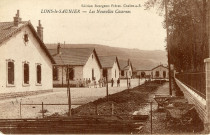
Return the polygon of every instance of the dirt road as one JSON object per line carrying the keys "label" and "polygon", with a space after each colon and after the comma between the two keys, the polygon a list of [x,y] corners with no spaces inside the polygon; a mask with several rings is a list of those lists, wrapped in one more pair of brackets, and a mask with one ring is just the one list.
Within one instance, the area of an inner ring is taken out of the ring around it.
{"label": "dirt road", "polygon": [[[55,104],[67,104],[68,102],[66,88],[55,88],[52,92],[34,96],[24,97],[12,99],[4,100],[0,101],[0,111],[1,109],[0,118],[34,118],[41,117],[42,117],[42,113],[39,113],[41,109],[41,106],[22,106],[21,109],[21,117],[20,116],[20,102],[23,104],[41,104],[42,102],[45,104],[50,104],[48,103]],[[106,88],[104,87],[102,88],[71,88],[71,91],[72,103],[87,103],[91,101],[93,101],[99,98],[106,96]],[[61,114],[68,111],[68,106],[64,105],[62,106],[44,106],[44,108],[47,111],[45,115],[49,115],[54,113],[56,112]],[[111,94],[119,92],[127,88],[127,81],[125,80],[121,80],[121,87],[116,87],[116,83],[113,88],[109,86],[109,94]],[[132,79],[131,83],[133,87],[138,85],[140,80],[136,79]],[[141,80],[141,85],[144,81],[145,80]],[[72,108],[76,107],[77,106],[72,106]]]}

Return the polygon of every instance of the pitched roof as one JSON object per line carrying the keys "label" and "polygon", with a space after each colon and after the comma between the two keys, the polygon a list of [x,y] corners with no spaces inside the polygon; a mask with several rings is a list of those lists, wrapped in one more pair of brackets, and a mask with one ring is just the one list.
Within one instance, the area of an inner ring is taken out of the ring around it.
{"label": "pitched roof", "polygon": [[124,66],[124,70],[129,70],[130,66],[128,64],[125,68]]}
{"label": "pitched roof", "polygon": [[123,70],[127,65],[128,67],[128,61],[126,60],[119,60],[120,69]]}
{"label": "pitched roof", "polygon": [[12,37],[15,34],[21,31],[21,29],[28,26],[31,30],[34,36],[37,40],[39,42],[40,46],[44,51],[46,54],[50,59],[52,63],[55,63],[54,59],[52,57],[48,51],[45,45],[41,39],[39,37],[36,32],[36,31],[30,22],[31,21],[24,21],[20,22],[20,23],[18,27],[14,27],[14,23],[12,22],[0,22],[0,44],[1,44],[5,41]]}
{"label": "pitched roof", "polygon": [[152,70],[153,70],[159,67],[163,67],[168,69],[168,67],[166,67],[161,64],[162,65],[159,65],[153,68]]}
{"label": "pitched roof", "polygon": [[129,70],[129,63],[131,67],[132,72],[133,71],[133,67],[131,62],[129,58],[128,60],[119,60],[120,70]]}
{"label": "pitched roof", "polygon": [[104,68],[112,68],[114,64],[115,60],[116,61],[119,68],[119,63],[117,57],[118,56],[99,56],[99,59],[101,63],[103,69]]}
{"label": "pitched roof", "polygon": [[101,64],[99,60],[96,52],[94,48],[60,48],[60,52],[62,53],[58,54],[57,53],[57,49],[48,49],[51,55],[52,55],[56,62],[56,64],[61,65],[68,65],[77,66],[81,66],[85,65],[88,59],[91,55],[93,53],[95,53],[95,55],[100,67],[101,67]]}
{"label": "pitched roof", "polygon": [[133,68],[133,72],[137,72],[137,70],[134,66]]}
{"label": "pitched roof", "polygon": [[19,28],[20,29],[25,26],[28,22],[21,22],[21,24],[19,24],[19,27],[14,27],[14,23],[12,22],[0,22],[0,42],[2,42],[5,40],[3,39],[9,38],[10,35],[15,33],[15,30],[16,32]]}
{"label": "pitched roof", "polygon": [[131,67],[132,73],[134,71],[132,63],[130,59],[128,59],[129,62]]}

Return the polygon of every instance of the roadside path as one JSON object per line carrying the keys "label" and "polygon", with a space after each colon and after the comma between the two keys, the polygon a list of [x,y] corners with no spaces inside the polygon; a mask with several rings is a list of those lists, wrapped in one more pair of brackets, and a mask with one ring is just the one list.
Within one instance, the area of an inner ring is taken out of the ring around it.
{"label": "roadside path", "polygon": [[[169,83],[167,82],[161,86],[159,86],[157,90],[149,94],[148,100],[152,101],[152,110],[153,114],[152,121],[153,133],[164,133],[164,127],[165,129],[164,125],[165,126],[163,122],[165,117],[165,113],[157,112],[157,108],[158,106],[157,102],[153,99],[156,94],[165,94],[165,95],[169,94]],[[143,127],[143,132],[144,134],[148,134],[151,133],[151,124],[150,117],[149,119],[145,124],[144,129]],[[149,105],[144,108],[144,112],[146,109],[147,111],[150,116],[150,107]]]}
{"label": "roadside path", "polygon": [[[165,83],[165,84],[161,86],[154,92],[150,94],[150,99],[154,101],[153,103],[152,120],[152,130],[153,134],[194,134],[194,132],[195,130],[197,134],[203,133],[204,132],[199,130],[201,130],[199,127],[199,121],[195,122],[194,124],[186,125],[175,125],[177,124],[171,125],[167,125],[166,122],[165,117],[166,119],[166,111],[165,113],[164,109],[160,110],[157,110],[157,105],[156,101],[153,100],[154,95],[157,94],[169,94],[169,83]],[[140,133],[146,134],[150,134],[151,132],[151,125],[150,118],[145,124],[145,125],[142,132]],[[172,91],[173,95],[175,95],[174,91]]]}

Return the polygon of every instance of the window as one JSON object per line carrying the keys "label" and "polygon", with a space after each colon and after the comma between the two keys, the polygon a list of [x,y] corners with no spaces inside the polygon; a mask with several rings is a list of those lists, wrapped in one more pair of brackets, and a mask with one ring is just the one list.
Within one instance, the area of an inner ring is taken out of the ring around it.
{"label": "window", "polygon": [[24,34],[24,41],[27,42],[29,41],[28,36],[28,34]]}
{"label": "window", "polygon": [[92,80],[96,79],[94,77],[94,69],[92,69]]}
{"label": "window", "polygon": [[159,71],[156,71],[155,76],[158,77],[159,77]]}
{"label": "window", "polygon": [[107,69],[103,69],[103,77],[106,77],[107,75]]}
{"label": "window", "polygon": [[58,80],[58,72],[59,68],[56,66],[54,66],[53,69],[53,80]]}
{"label": "window", "polygon": [[144,78],[146,74],[144,71],[142,72],[141,73],[141,77]]}
{"label": "window", "polygon": [[69,72],[68,70],[69,74],[69,76],[67,72],[66,74],[66,80],[68,80],[68,78],[71,80],[75,79],[74,78],[74,69],[73,68],[69,68]]}
{"label": "window", "polygon": [[69,71],[69,76],[70,80],[73,80],[74,78],[74,69],[72,67]]}
{"label": "window", "polygon": [[121,76],[124,76],[124,71],[122,69],[121,74]]}
{"label": "window", "polygon": [[37,64],[36,69],[37,78],[37,82],[35,83],[40,84],[41,84],[41,64]]}
{"label": "window", "polygon": [[10,85],[14,85],[15,83],[14,76],[15,78],[14,73],[14,60],[7,60],[7,84]]}
{"label": "window", "polygon": [[23,85],[28,85],[29,83],[29,62],[25,61],[23,63]]}
{"label": "window", "polygon": [[163,71],[163,78],[166,78],[166,71]]}

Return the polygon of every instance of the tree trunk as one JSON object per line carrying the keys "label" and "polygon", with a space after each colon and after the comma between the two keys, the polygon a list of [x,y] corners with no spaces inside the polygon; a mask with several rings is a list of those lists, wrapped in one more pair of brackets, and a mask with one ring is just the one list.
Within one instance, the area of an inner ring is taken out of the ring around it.
{"label": "tree trunk", "polygon": [[[209,56],[209,52],[208,48],[209,50],[207,39],[207,28],[206,24],[208,19],[207,18],[207,4],[206,0],[203,0],[203,16],[202,14],[203,20],[203,32],[202,30],[203,34],[203,38],[202,42],[204,43],[202,43],[205,49],[204,51],[205,53],[204,54],[204,58],[210,57]],[[209,2],[209,0],[208,0],[208,4]]]}
{"label": "tree trunk", "polygon": [[206,45],[207,43],[207,48],[206,48],[208,51],[208,58],[210,56],[209,52],[210,54],[210,49],[209,51],[210,47],[210,41],[209,43],[210,39],[210,0],[208,0],[208,3],[206,3],[206,8],[207,12],[206,19],[207,24],[206,31],[207,38],[207,42]]}

